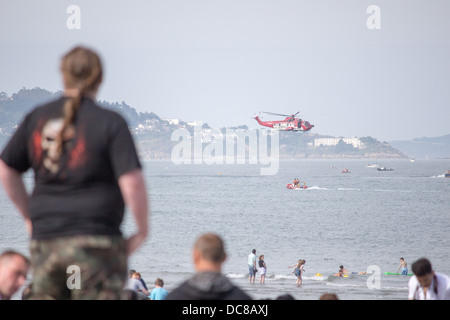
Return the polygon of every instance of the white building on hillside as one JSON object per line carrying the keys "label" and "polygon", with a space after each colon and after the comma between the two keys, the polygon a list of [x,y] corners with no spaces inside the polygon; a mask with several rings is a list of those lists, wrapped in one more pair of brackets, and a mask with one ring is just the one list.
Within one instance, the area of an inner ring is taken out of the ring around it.
{"label": "white building on hillside", "polygon": [[174,125],[179,125],[180,123],[180,119],[176,118],[169,118],[165,119],[162,119],[169,122],[169,124]]}
{"label": "white building on hillside", "polygon": [[322,146],[320,145],[327,146],[336,146],[339,142],[341,139],[344,143],[353,145],[354,148],[358,148],[358,149],[362,147],[362,144],[359,138],[354,137],[352,138],[318,138],[314,140],[314,146],[317,147]]}

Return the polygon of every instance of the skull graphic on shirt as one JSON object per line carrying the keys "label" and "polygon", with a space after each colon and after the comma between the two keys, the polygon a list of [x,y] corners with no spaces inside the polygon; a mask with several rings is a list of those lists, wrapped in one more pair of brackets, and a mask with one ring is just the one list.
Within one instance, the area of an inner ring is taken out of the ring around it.
{"label": "skull graphic on shirt", "polygon": [[75,129],[73,125],[69,125],[65,130],[63,135],[62,152],[58,152],[58,144],[57,140],[63,127],[63,119],[59,118],[60,119],[51,119],[46,122],[42,130],[42,134],[41,145],[43,153],[43,166],[51,172],[55,173],[59,170],[61,154],[69,148],[70,141],[74,139],[75,133]]}

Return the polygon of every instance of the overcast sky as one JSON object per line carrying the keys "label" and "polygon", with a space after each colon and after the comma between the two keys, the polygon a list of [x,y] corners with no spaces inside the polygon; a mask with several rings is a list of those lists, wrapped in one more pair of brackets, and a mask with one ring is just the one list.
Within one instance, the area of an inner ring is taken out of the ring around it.
{"label": "overcast sky", "polygon": [[[438,136],[449,134],[450,104],[450,1],[446,0],[306,0],[190,0],[72,1],[0,0],[0,90],[10,95],[21,89],[39,87],[52,91],[63,89],[58,68],[61,55],[78,43],[89,46],[100,52],[105,68],[105,80],[99,93],[100,100],[125,102],[139,111],[153,112],[163,118],[179,118],[186,121],[200,120],[218,128],[246,124],[253,128],[259,127],[252,117],[262,111],[290,114],[299,111],[302,118],[314,124],[313,132],[338,136],[369,136],[386,141]],[[71,4],[79,7],[79,29],[70,29],[74,11],[66,11]],[[367,10],[372,5],[376,5],[379,11]],[[264,120],[274,120],[278,118],[266,115]]]}

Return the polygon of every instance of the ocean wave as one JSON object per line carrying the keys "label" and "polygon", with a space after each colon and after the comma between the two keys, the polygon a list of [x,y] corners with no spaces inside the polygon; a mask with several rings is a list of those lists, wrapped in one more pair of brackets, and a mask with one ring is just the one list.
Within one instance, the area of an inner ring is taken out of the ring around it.
{"label": "ocean wave", "polygon": [[325,281],[329,280],[329,276],[325,276],[316,274],[317,275],[307,277],[303,276],[302,279],[308,280],[319,281]]}
{"label": "ocean wave", "polygon": [[276,274],[272,275],[266,276],[266,279],[281,280],[289,280],[297,278],[294,276],[296,275],[287,275],[279,274]]}
{"label": "ocean wave", "polygon": [[379,290],[392,291],[408,291],[408,287],[407,286],[403,287],[390,287],[392,286],[384,287],[386,286],[381,286]]}
{"label": "ocean wave", "polygon": [[308,187],[307,191],[308,190],[330,190],[329,188],[325,188],[317,186],[311,186],[313,187]]}
{"label": "ocean wave", "polygon": [[367,288],[367,284],[366,283],[362,284],[360,283],[353,283],[355,282],[350,283],[346,282],[331,282],[333,281],[325,283],[327,286],[340,287],[345,287],[362,288]]}
{"label": "ocean wave", "polygon": [[239,279],[248,277],[248,274],[232,273],[228,273],[227,272],[226,277],[233,279]]}
{"label": "ocean wave", "polygon": [[[265,277],[266,281],[276,281],[291,280],[295,280],[296,276],[292,274],[272,274],[268,273]],[[307,276],[303,275],[302,278],[304,280],[323,281],[330,280],[328,279],[332,276],[325,276],[320,274],[316,274],[311,276]],[[248,278],[248,274],[246,273],[227,273],[226,276],[227,277],[231,279],[241,279]],[[257,281],[259,277],[259,273],[258,272],[256,278]]]}
{"label": "ocean wave", "polygon": [[[297,278],[294,276],[296,275],[282,274],[273,274],[267,273],[265,278],[267,279],[265,280],[284,280],[289,279],[289,280]],[[225,275],[229,278],[234,279],[239,279],[248,278],[248,273],[228,273]],[[259,270],[256,275],[256,279],[260,278],[259,277]]]}

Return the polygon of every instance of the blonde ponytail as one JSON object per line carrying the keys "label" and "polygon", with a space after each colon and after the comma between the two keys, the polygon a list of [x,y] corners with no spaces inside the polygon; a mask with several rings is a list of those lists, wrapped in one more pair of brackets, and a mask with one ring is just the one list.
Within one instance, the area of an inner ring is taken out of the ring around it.
{"label": "blonde ponytail", "polygon": [[64,139],[67,133],[68,128],[75,123],[76,116],[80,107],[83,97],[96,92],[102,80],[103,71],[99,56],[93,51],[84,47],[78,46],[69,51],[62,59],[61,66],[61,71],[64,77],[64,84],[66,89],[71,89],[76,93],[74,96],[68,97],[63,106],[63,123],[62,128],[57,138],[57,152],[60,157],[63,151]]}

